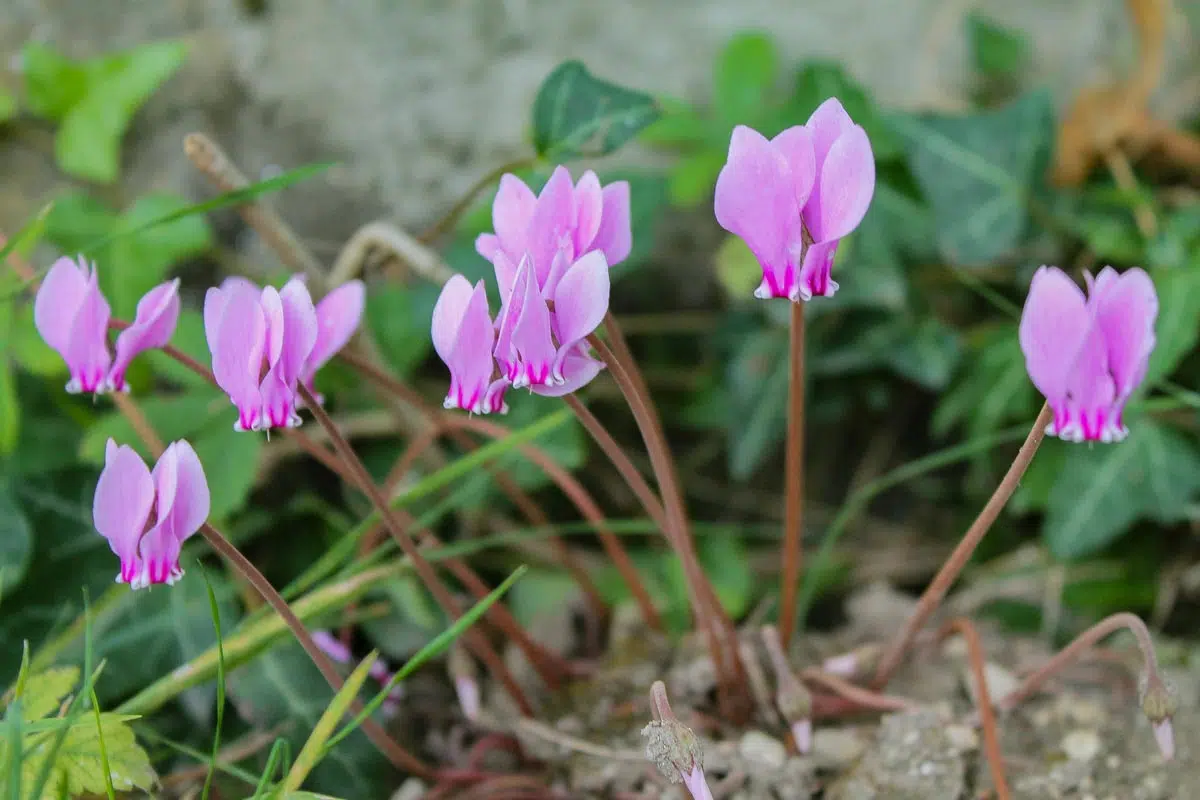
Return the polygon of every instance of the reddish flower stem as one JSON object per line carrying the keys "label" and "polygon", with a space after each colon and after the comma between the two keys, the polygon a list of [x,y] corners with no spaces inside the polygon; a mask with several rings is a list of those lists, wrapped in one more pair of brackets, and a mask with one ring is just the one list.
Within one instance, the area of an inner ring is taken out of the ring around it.
{"label": "reddish flower stem", "polygon": [[815,668],[805,668],[799,675],[806,682],[820,686],[838,696],[853,702],[859,708],[886,712],[907,711],[917,708],[918,704],[907,698],[882,694],[859,686],[839,676],[831,674]]}
{"label": "reddish flower stem", "polygon": [[1000,699],[996,706],[1004,711],[1010,710],[1034,695],[1050,678],[1068,666],[1087,650],[1122,627],[1126,628],[1133,634],[1144,661],[1148,686],[1163,684],[1156,653],[1150,633],[1145,624],[1138,616],[1127,612],[1120,612],[1105,618],[1081,634],[1035,672],[1027,677],[1017,689]]}
{"label": "reddish flower stem", "polygon": [[871,685],[876,690],[882,689],[894,673],[915,636],[940,603],[1014,492],[1045,435],[1045,429],[1052,419],[1052,413],[1048,405],[1044,404],[1027,437],[1002,480],[982,510],[920,598],[917,607],[901,631],[884,652]]}
{"label": "reddish flower stem", "polygon": [[[379,512],[389,532],[412,563],[416,572],[446,614],[455,620],[462,616],[462,608],[414,543],[387,500],[383,496],[349,443],[341,434],[336,425],[306,387],[301,383],[296,386],[306,406],[326,432],[335,449],[349,469],[359,489],[365,493]],[[522,689],[488,640],[478,629],[471,627],[465,631],[464,638],[468,647],[487,665],[493,676],[500,681],[525,715],[532,715],[532,708]]]}
{"label": "reddish flower stem", "polygon": [[791,307],[789,345],[789,397],[785,459],[785,514],[780,591],[779,626],[782,648],[787,649],[795,628],[797,609],[796,597],[800,582],[803,553],[802,540],[803,469],[805,392],[804,369],[805,348],[804,337],[804,303],[792,302]]}
{"label": "reddish flower stem", "polygon": [[936,636],[939,641],[956,632],[961,635],[966,643],[969,663],[975,685],[975,695],[984,741],[984,750],[991,774],[997,800],[1010,800],[1011,796],[1006,779],[994,710],[992,706],[986,674],[984,653],[978,632],[968,619],[959,617],[945,624]]}

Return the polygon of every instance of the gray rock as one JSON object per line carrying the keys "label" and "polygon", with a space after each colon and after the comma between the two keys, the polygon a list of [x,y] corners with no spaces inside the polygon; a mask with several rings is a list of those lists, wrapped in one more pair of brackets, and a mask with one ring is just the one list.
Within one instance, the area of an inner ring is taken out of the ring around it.
{"label": "gray rock", "polygon": [[942,800],[958,800],[965,790],[965,765],[958,751],[946,737],[944,723],[937,714],[928,710],[889,715],[884,718],[874,741],[863,758],[841,779],[829,788],[829,800],[928,800],[933,797]]}

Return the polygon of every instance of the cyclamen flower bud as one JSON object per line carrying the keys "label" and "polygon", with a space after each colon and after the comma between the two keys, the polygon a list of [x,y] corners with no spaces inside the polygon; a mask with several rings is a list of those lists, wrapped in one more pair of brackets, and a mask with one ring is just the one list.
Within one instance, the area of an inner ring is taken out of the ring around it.
{"label": "cyclamen flower bud", "polygon": [[703,772],[703,752],[699,739],[691,729],[679,722],[671,709],[664,684],[656,680],[651,689],[651,703],[656,719],[644,727],[641,734],[647,738],[646,756],[666,779],[674,783],[682,781],[694,800],[712,800],[712,795]]}
{"label": "cyclamen flower bud", "polygon": [[1156,676],[1147,682],[1142,692],[1141,703],[1142,711],[1151,722],[1156,740],[1165,760],[1173,760],[1175,749],[1172,721],[1172,717],[1178,709],[1178,697],[1173,687]]}

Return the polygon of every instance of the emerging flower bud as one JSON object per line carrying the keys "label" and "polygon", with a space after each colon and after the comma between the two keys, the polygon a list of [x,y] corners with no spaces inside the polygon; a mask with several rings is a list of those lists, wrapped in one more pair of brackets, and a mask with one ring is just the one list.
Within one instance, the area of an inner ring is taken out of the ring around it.
{"label": "emerging flower bud", "polygon": [[1178,707],[1178,698],[1174,688],[1156,676],[1147,681],[1141,697],[1141,708],[1146,717],[1150,720],[1157,743],[1165,760],[1173,760],[1175,749],[1172,722],[1172,718]]}
{"label": "emerging flower bud", "polygon": [[664,684],[657,680],[651,688],[652,705],[656,719],[643,727],[642,734],[647,740],[645,752],[646,756],[666,779],[673,783],[682,781],[694,800],[713,800],[703,770],[703,751],[699,739],[692,730],[678,721],[670,707]]}

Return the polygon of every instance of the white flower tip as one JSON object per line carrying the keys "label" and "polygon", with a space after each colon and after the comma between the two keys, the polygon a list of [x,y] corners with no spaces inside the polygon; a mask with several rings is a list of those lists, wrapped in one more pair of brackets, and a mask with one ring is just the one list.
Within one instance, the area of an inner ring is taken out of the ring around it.
{"label": "white flower tip", "polygon": [[844,677],[852,677],[857,673],[858,667],[858,658],[856,652],[850,652],[835,656],[825,659],[822,665],[822,671],[827,673]]}
{"label": "white flower tip", "polygon": [[1175,743],[1171,718],[1167,718],[1157,723],[1152,723],[1153,732],[1163,758],[1168,761],[1173,760],[1175,753]]}
{"label": "white flower tip", "polygon": [[478,683],[471,678],[463,676],[455,679],[455,686],[460,705],[466,718],[470,721],[475,721],[478,717],[480,706],[480,692]]}
{"label": "white flower tip", "polygon": [[813,728],[811,719],[808,718],[792,723],[791,728],[797,751],[803,755],[809,753],[812,747]]}
{"label": "white flower tip", "polygon": [[753,294],[755,298],[765,300],[771,298],[771,292],[764,286],[761,285],[754,290]]}

